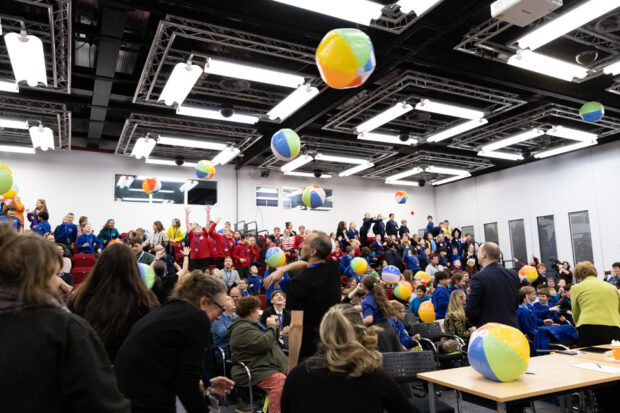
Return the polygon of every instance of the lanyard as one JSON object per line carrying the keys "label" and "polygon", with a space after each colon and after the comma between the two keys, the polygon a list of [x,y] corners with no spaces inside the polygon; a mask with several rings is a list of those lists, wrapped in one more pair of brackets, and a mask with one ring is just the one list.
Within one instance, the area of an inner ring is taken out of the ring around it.
{"label": "lanyard", "polygon": [[216,240],[212,238],[209,238],[211,241],[214,253],[216,250]]}
{"label": "lanyard", "polygon": [[176,239],[176,236],[178,232],[176,226],[173,230],[173,239]]}
{"label": "lanyard", "polygon": [[137,261],[139,262],[144,253],[144,251],[142,251],[140,255],[138,257]]}
{"label": "lanyard", "polygon": [[229,283],[232,276],[232,270],[228,270],[230,271],[228,272],[224,269],[222,269],[222,270],[226,276],[226,280],[227,284]]}
{"label": "lanyard", "polygon": [[199,247],[201,242],[203,238],[202,232],[200,236],[195,235],[194,240],[195,238],[196,246],[195,251],[197,252],[199,251]]}

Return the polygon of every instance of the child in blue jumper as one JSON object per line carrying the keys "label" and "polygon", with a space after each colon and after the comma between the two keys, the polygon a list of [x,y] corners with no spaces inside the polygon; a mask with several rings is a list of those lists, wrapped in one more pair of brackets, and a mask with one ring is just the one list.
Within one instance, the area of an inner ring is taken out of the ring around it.
{"label": "child in blue jumper", "polygon": [[49,217],[49,216],[48,212],[44,210],[39,213],[37,217],[38,223],[34,224],[32,228],[34,232],[38,233],[41,235],[51,232],[51,228],[49,222],[48,223]]}
{"label": "child in blue jumper", "polygon": [[84,225],[83,232],[77,239],[76,244],[78,252],[82,254],[94,254],[96,257],[101,251],[103,245],[97,236],[92,233],[91,225],[87,223]]}
{"label": "child in blue jumper", "polygon": [[258,270],[257,266],[253,265],[249,268],[249,273],[247,281],[249,285],[248,290],[251,295],[257,295],[261,293],[263,280],[259,274],[258,275]]}
{"label": "child in blue jumper", "polygon": [[449,274],[444,271],[438,271],[435,275],[435,281],[437,285],[434,292],[432,296],[432,302],[435,310],[435,314],[437,319],[441,319],[445,318],[445,316],[449,302],[450,296],[450,292],[448,289],[450,281]]}
{"label": "child in blue jumper", "polygon": [[536,296],[536,292],[534,288],[530,286],[525,286],[520,288],[519,293],[520,304],[517,310],[517,315],[519,323],[520,329],[527,337],[533,340],[536,334],[538,326],[545,324],[541,319],[536,316],[528,304],[535,300]]}
{"label": "child in blue jumper", "polygon": [[405,314],[405,308],[403,304],[394,300],[390,302],[394,315],[390,318],[390,322],[394,328],[405,351],[415,346],[419,346],[420,334],[417,334],[412,337],[408,334],[403,323]]}
{"label": "child in blue jumper", "polygon": [[416,297],[414,297],[411,301],[410,308],[412,312],[416,315],[416,318],[418,315],[418,311],[419,307],[422,303],[426,301],[430,301],[430,297],[426,294],[426,288],[424,285],[420,285],[416,287]]}
{"label": "child in blue jumper", "polygon": [[533,312],[538,318],[542,320],[551,319],[555,323],[559,323],[564,320],[563,317],[559,316],[556,307],[552,308],[549,305],[548,300],[549,302],[550,293],[548,288],[542,288],[538,290],[538,302],[533,302]]}

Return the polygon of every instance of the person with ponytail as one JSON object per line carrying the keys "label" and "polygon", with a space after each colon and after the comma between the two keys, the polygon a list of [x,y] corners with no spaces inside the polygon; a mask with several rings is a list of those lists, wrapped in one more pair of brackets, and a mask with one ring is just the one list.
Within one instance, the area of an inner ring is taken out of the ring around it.
{"label": "person with ponytail", "polygon": [[81,412],[116,413],[130,413],[130,404],[119,391],[110,361],[96,332],[81,318],[67,311],[59,301],[59,288],[64,284],[58,274],[62,266],[62,260],[55,244],[35,233],[18,234],[8,224],[0,224],[0,260],[2,267],[0,274],[0,362],[2,376],[2,411],[31,413],[38,412],[61,413]]}
{"label": "person with ponytail", "polygon": [[380,327],[378,335],[378,349],[382,352],[389,352],[402,351],[402,347],[398,338],[389,320],[393,315],[393,311],[378,277],[367,275],[362,278],[361,287],[366,294],[362,302],[362,311],[363,323],[368,326],[372,325]]}
{"label": "person with ponytail", "polygon": [[281,399],[281,413],[313,413],[319,410],[323,413],[355,412],[360,413],[416,413],[420,411],[411,405],[394,380],[382,372],[382,355],[377,349],[379,328],[372,326],[368,327],[363,323],[359,312],[352,305],[340,304],[330,308],[322,319],[319,329],[320,341],[317,354],[292,369],[286,379]]}
{"label": "person with ponytail", "polygon": [[[118,353],[114,365],[120,389],[131,401],[133,413],[160,412],[176,412],[176,397],[178,397],[188,413],[208,413],[209,408],[201,390],[202,384],[208,393],[214,393],[224,397],[228,395],[234,386],[234,382],[224,377],[207,377],[212,375],[208,365],[205,372],[201,370],[206,356],[210,358],[211,334],[211,322],[219,319],[224,310],[224,305],[226,298],[226,286],[221,280],[209,277],[199,270],[195,270],[181,278],[169,301],[145,316],[135,324]],[[201,384],[201,372],[204,378]]]}

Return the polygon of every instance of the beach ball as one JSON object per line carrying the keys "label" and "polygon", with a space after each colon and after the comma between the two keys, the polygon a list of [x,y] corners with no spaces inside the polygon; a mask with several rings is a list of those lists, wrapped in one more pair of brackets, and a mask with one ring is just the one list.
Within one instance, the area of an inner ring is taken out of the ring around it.
{"label": "beach ball", "polygon": [[430,300],[422,302],[418,309],[418,316],[422,322],[434,322],[436,318],[434,306]]}
{"label": "beach ball", "polygon": [[595,122],[599,120],[603,117],[604,113],[604,106],[600,102],[592,101],[586,103],[579,108],[579,113],[582,119],[587,122]]}
{"label": "beach ball", "polygon": [[427,273],[423,271],[419,271],[415,274],[414,279],[417,280],[421,281],[425,285],[431,281],[431,276]]}
{"label": "beach ball", "polygon": [[408,198],[407,192],[399,191],[395,193],[395,201],[399,204],[403,204],[407,202]]}
{"label": "beach ball", "polygon": [[205,160],[200,160],[195,167],[195,173],[198,179],[204,180],[208,180],[214,177],[215,173],[216,173],[215,166],[211,161]]}
{"label": "beach ball", "polygon": [[374,71],[376,62],[372,43],[368,35],[357,29],[334,29],[327,33],[320,43],[316,51],[315,58],[322,79],[331,87],[337,89],[353,88],[362,85]]}
{"label": "beach ball", "polygon": [[9,168],[4,164],[0,162],[0,194],[3,194],[9,191],[13,185],[13,179],[12,174]]}
{"label": "beach ball", "polygon": [[528,265],[524,265],[518,272],[520,280],[527,279],[527,281],[531,283],[535,281],[538,277],[538,273],[536,269],[532,266]]}
{"label": "beach ball", "polygon": [[284,161],[290,161],[298,156],[300,149],[300,139],[297,133],[291,129],[281,129],[272,136],[271,143],[271,149],[275,157]]}
{"label": "beach ball", "polygon": [[274,268],[280,267],[285,264],[286,260],[285,254],[281,248],[277,247],[272,247],[267,250],[265,257],[265,260],[268,266]]}
{"label": "beach ball", "polygon": [[8,191],[7,191],[1,195],[5,198],[10,199],[14,198],[17,194],[19,190],[18,186],[16,184],[12,184]]}
{"label": "beach ball", "polygon": [[156,275],[155,274],[154,270],[149,265],[141,263],[138,263],[139,270],[142,278],[145,283],[147,288],[151,289],[155,282]]}
{"label": "beach ball", "polygon": [[365,274],[368,268],[368,263],[365,258],[357,257],[351,261],[350,265],[355,274]]}
{"label": "beach ball", "polygon": [[515,380],[527,371],[529,360],[530,349],[527,339],[521,331],[513,327],[497,323],[487,323],[476,330],[472,335],[469,342],[468,356],[470,364],[476,371],[488,379],[499,382],[509,382]]}
{"label": "beach ball", "polygon": [[154,177],[152,178],[147,178],[143,181],[142,186],[143,190],[148,194],[156,194],[161,188],[161,183],[158,178]]}
{"label": "beach ball", "polygon": [[412,284],[406,281],[401,281],[403,282],[398,283],[393,290],[393,295],[398,299],[403,301],[407,301],[410,297],[411,296],[413,291],[413,287]]}
{"label": "beach ball", "polygon": [[109,241],[107,245],[110,246],[108,245],[117,244],[121,244],[123,243],[120,239],[117,239]]}
{"label": "beach ball", "polygon": [[401,274],[399,269],[398,268],[398,267],[392,265],[388,265],[382,270],[381,277],[383,281],[389,284],[395,284],[399,282],[401,278]]}
{"label": "beach ball", "polygon": [[304,189],[302,197],[302,201],[307,207],[312,208],[316,208],[322,206],[325,201],[326,196],[324,190],[320,187],[316,185],[311,185]]}

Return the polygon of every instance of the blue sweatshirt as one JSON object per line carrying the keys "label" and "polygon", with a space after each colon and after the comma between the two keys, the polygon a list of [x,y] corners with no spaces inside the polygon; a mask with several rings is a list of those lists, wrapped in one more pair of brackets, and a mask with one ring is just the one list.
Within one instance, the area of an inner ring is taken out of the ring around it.
{"label": "blue sweatshirt", "polygon": [[359,232],[356,230],[348,230],[347,233],[348,238],[351,240],[355,239],[355,238],[359,237]]}
{"label": "blue sweatshirt", "polygon": [[67,244],[75,243],[77,238],[77,226],[74,224],[61,223],[57,228],[55,232],[55,238],[56,242],[60,243]]}
{"label": "blue sweatshirt", "polygon": [[521,331],[527,336],[533,339],[536,334],[537,327],[543,323],[531,310],[528,306],[521,304],[517,310],[517,316],[519,323]]}
{"label": "blue sweatshirt", "polygon": [[439,319],[445,318],[445,316],[449,302],[450,297],[450,293],[448,289],[442,285],[438,285],[433,293],[432,298],[432,302],[435,310],[436,318]]}
{"label": "blue sweatshirt", "polygon": [[360,228],[360,233],[362,233],[367,234],[370,229],[371,226],[374,221],[373,218],[363,218],[363,223],[361,227]]}
{"label": "blue sweatshirt", "polygon": [[388,220],[385,228],[386,234],[389,236],[394,235],[398,235],[398,228],[397,230],[398,224],[393,220]]}
{"label": "blue sweatshirt", "polygon": [[371,246],[371,249],[375,250],[378,253],[383,254],[384,252],[383,239],[380,244],[378,241],[374,241]]}
{"label": "blue sweatshirt", "polygon": [[22,227],[22,225],[20,219],[16,217],[11,217],[3,215],[0,215],[0,222],[4,221],[8,223],[13,226],[19,232]]}
{"label": "blue sweatshirt", "polygon": [[[285,272],[283,277],[281,281],[278,283],[274,283],[266,292],[266,301],[269,303],[271,299],[271,296],[274,291],[281,291],[285,293],[287,292],[287,288],[290,281],[290,278],[288,272]],[[267,269],[265,273],[266,278],[269,274],[269,269]]]}
{"label": "blue sweatshirt", "polygon": [[380,234],[382,235],[382,238],[385,234],[385,223],[380,219],[376,219],[372,228],[372,230],[375,235]]}
{"label": "blue sweatshirt", "polygon": [[555,322],[560,322],[559,317],[556,311],[550,311],[550,306],[547,304],[544,305],[539,302],[535,302],[533,305],[533,312],[539,319],[543,320],[547,319],[551,319]]}
{"label": "blue sweatshirt", "polygon": [[[77,240],[76,244],[78,252],[84,254],[92,254],[98,249],[102,247],[102,244],[98,237],[91,233],[92,234],[82,234]],[[88,244],[88,247],[84,247],[83,244]]]}
{"label": "blue sweatshirt", "polygon": [[347,254],[342,257],[340,261],[340,268],[342,273],[345,274],[348,267],[350,267],[351,260],[355,257],[352,257]]}
{"label": "blue sweatshirt", "polygon": [[415,344],[412,339],[408,334],[402,322],[398,321],[393,318],[390,318],[390,322],[394,328],[398,336],[401,343],[404,347],[409,348],[413,347]]}
{"label": "blue sweatshirt", "polygon": [[401,239],[404,234],[409,234],[410,232],[407,226],[400,225],[402,226],[400,226],[398,231],[399,233],[399,237],[400,235]]}
{"label": "blue sweatshirt", "polygon": [[434,227],[434,223],[432,222],[428,222],[426,227],[425,229],[425,233],[433,233]]}
{"label": "blue sweatshirt", "polygon": [[42,221],[32,227],[33,231],[42,235],[47,234],[45,233],[51,232],[51,228],[49,222],[47,221]]}
{"label": "blue sweatshirt", "polygon": [[421,268],[418,256],[414,253],[413,249],[411,246],[407,246],[405,250],[404,255],[404,260],[407,264],[407,268],[415,273],[417,271],[419,271],[423,268]]}
{"label": "blue sweatshirt", "polygon": [[250,274],[248,274],[248,291],[249,291],[251,295],[256,295],[260,294],[262,288],[262,284],[263,280],[261,276],[257,274],[258,275],[254,276]]}
{"label": "blue sweatshirt", "polygon": [[362,317],[365,318],[370,315],[374,316],[373,317],[373,324],[386,319],[384,315],[379,308],[377,303],[372,293],[368,293],[363,299],[361,303],[362,309]]}
{"label": "blue sweatshirt", "polygon": [[411,311],[417,316],[418,316],[418,311],[419,307],[423,302],[431,300],[429,299],[431,298],[427,295],[424,296],[422,300],[419,299],[416,294],[412,300],[410,306]]}

